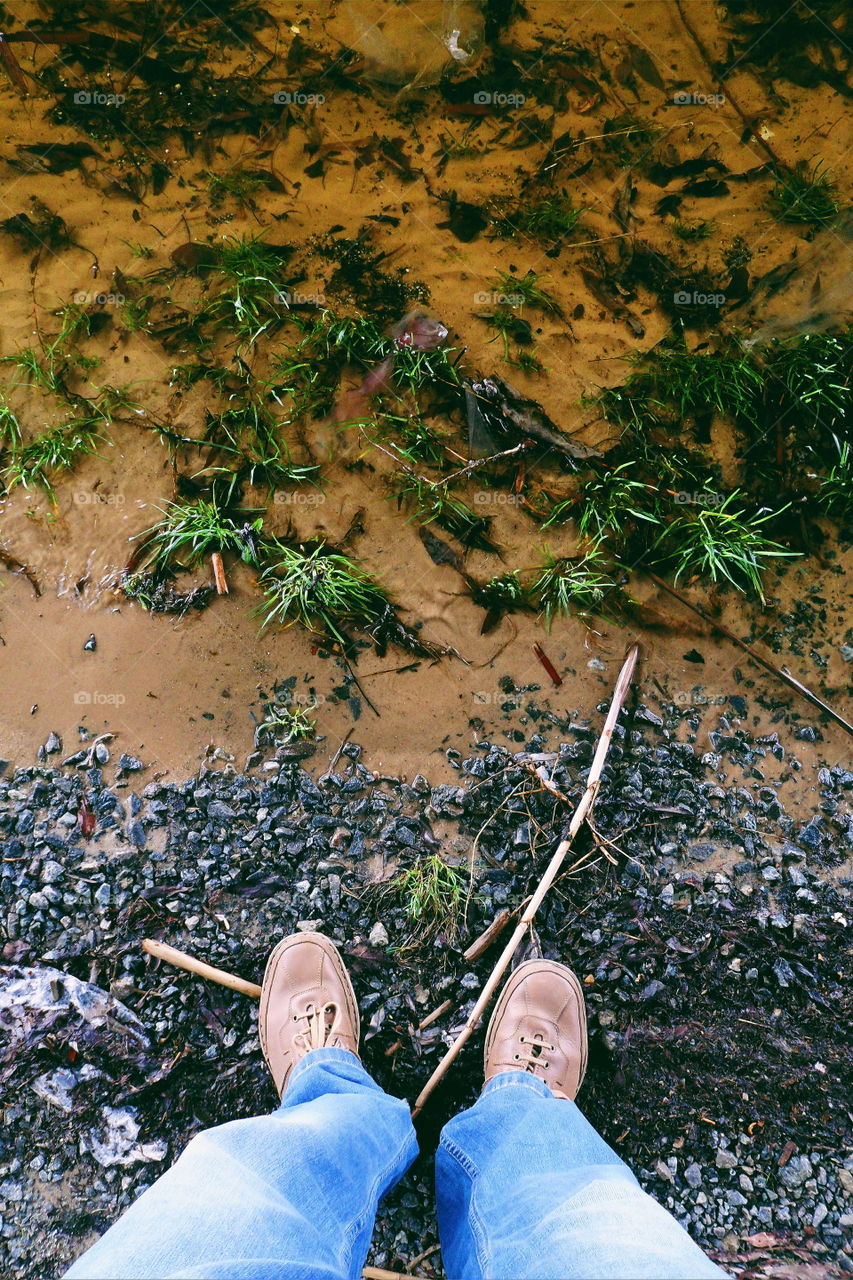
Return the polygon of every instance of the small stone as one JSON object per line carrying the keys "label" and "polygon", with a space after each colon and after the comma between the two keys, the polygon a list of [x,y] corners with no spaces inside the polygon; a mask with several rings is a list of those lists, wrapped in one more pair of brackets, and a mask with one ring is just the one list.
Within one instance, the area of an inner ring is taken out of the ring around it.
{"label": "small stone", "polygon": [[236,817],[237,813],[231,806],[224,802],[219,800],[211,800],[207,807],[208,816],[217,819],[227,819]]}
{"label": "small stone", "polygon": [[829,1209],[825,1203],[820,1202],[816,1205],[812,1219],[812,1224],[817,1229],[828,1215]]}
{"label": "small stone", "polygon": [[702,1172],[700,1167],[697,1163],[693,1162],[684,1170],[684,1177],[689,1186],[696,1190],[702,1183]]}
{"label": "small stone", "polygon": [[670,1183],[674,1183],[674,1177],[672,1172],[664,1162],[659,1160],[656,1164],[655,1169],[660,1178]]}
{"label": "small stone", "polygon": [[63,878],[64,873],[64,869],[61,864],[52,860],[47,860],[42,868],[41,879],[44,884],[54,884]]}
{"label": "small stone", "polygon": [[95,900],[101,908],[105,909],[109,906],[111,898],[111,887],[108,883],[104,883],[99,886],[95,892]]}
{"label": "small stone", "polygon": [[745,1196],[740,1192],[736,1190],[729,1190],[726,1194],[726,1198],[729,1205],[733,1207],[741,1207],[747,1204]]}
{"label": "small stone", "polygon": [[736,1156],[731,1152],[723,1148],[717,1150],[715,1163],[718,1169],[732,1169],[736,1167],[738,1162]]}
{"label": "small stone", "polygon": [[644,1001],[652,1000],[666,990],[665,984],[656,979],[646,985],[640,994],[640,999]]}
{"label": "small stone", "polygon": [[45,754],[54,754],[62,751],[62,740],[55,732],[51,731],[44,745],[44,750]]}
{"label": "small stone", "polygon": [[779,1172],[779,1181],[785,1186],[791,1189],[801,1186],[806,1180],[812,1176],[813,1168],[809,1159],[804,1155],[795,1155],[790,1160]]}
{"label": "small stone", "polygon": [[123,752],[119,759],[118,766],[121,771],[138,771],[144,768],[142,761]]}
{"label": "small stone", "polygon": [[818,737],[816,729],[810,726],[802,726],[795,731],[795,739],[810,742],[816,742]]}
{"label": "small stone", "polygon": [[389,939],[386,927],[380,920],[373,925],[370,931],[368,938],[370,945],[378,947],[384,947],[388,945]]}
{"label": "small stone", "polygon": [[128,829],[128,837],[134,846],[141,849],[145,847],[146,843],[146,833],[141,821],[137,819],[129,824]]}
{"label": "small stone", "polygon": [[95,634],[91,633],[88,637],[83,646],[83,651],[95,651],[97,648],[97,642]]}

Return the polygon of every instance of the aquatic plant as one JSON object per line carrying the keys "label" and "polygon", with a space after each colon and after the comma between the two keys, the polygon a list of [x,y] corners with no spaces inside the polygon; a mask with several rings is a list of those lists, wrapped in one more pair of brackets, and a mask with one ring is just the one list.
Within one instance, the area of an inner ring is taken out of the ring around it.
{"label": "aquatic plant", "polygon": [[[765,599],[761,576],[769,561],[796,557],[797,553],[766,537],[763,526],[776,519],[788,508],[748,514],[743,507],[734,509],[741,492],[736,490],[713,505],[697,505],[695,509],[680,515],[666,525],[655,542],[659,562],[674,571],[674,582],[700,573],[716,583],[726,581],[742,592],[753,591],[763,603]],[[717,496],[709,493],[708,501]]]}
{"label": "aquatic plant", "polygon": [[549,630],[555,615],[569,615],[573,613],[597,613],[602,611],[606,597],[617,589],[612,570],[596,548],[577,559],[569,557],[555,557],[549,552],[544,563],[530,589],[530,595],[537,600]]}
{"label": "aquatic plant", "polygon": [[171,502],[164,508],[156,508],[163,512],[163,519],[136,536],[143,544],[142,563],[163,569],[177,563],[187,567],[193,567],[205,556],[214,552],[234,551],[248,562],[255,562],[254,544],[249,534],[260,532],[263,522],[259,519],[248,525],[242,525],[215,503],[200,498],[193,502]]}
{"label": "aquatic plant", "polygon": [[717,224],[714,220],[694,219],[675,219],[672,224],[674,233],[681,239],[687,241],[703,240],[711,236],[717,229]]}
{"label": "aquatic plant", "polygon": [[322,542],[309,551],[275,540],[270,540],[266,545],[260,584],[266,596],[266,603],[260,607],[263,627],[273,624],[286,625],[297,621],[310,628],[319,628],[343,645],[347,645],[346,630],[352,627],[363,630],[380,623],[391,606],[389,601],[374,577],[363,570],[346,555],[327,549]]}
{"label": "aquatic plant", "polygon": [[12,452],[8,464],[0,474],[0,482],[7,492],[20,485],[27,488],[37,483],[51,495],[53,490],[51,473],[72,469],[81,458],[94,453],[99,443],[103,443],[105,438],[100,432],[103,426],[102,418],[89,419],[79,418],[51,429],[21,447],[16,447]]}
{"label": "aquatic plant", "polygon": [[836,187],[823,163],[819,161],[809,169],[807,162],[801,161],[792,169],[777,171],[775,183],[770,195],[770,206],[777,217],[782,221],[795,223],[820,224],[830,221],[838,212],[839,205]]}
{"label": "aquatic plant", "polygon": [[569,235],[579,223],[583,210],[575,207],[572,197],[564,192],[544,196],[538,200],[529,194],[522,202],[515,203],[508,199],[497,201],[492,223],[494,229],[500,237],[513,238],[521,235],[545,241],[554,241]]}
{"label": "aquatic plant", "polygon": [[491,523],[489,518],[477,514],[461,499],[451,495],[443,484],[431,482],[410,472],[398,472],[393,479],[395,490],[399,501],[411,503],[415,508],[414,518],[423,526],[434,522],[455,536],[465,545],[495,553],[497,549],[488,535]]}

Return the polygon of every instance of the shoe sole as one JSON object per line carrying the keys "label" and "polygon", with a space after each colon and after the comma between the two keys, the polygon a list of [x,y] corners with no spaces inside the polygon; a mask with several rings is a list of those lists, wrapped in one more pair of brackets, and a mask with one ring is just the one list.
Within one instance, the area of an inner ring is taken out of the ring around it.
{"label": "shoe sole", "polygon": [[318,932],[306,932],[288,936],[276,945],[268,958],[261,991],[258,1019],[259,1035],[263,1056],[269,1070],[273,1074],[267,1050],[266,1028],[270,993],[273,987],[280,962],[289,949],[306,941],[316,944],[332,963],[341,982],[348,1004],[347,1010],[355,1028],[356,1045],[360,1045],[360,1017],[354,990],[346,967],[338,949],[328,938]]}
{"label": "shoe sole", "polygon": [[542,959],[525,961],[514,971],[503,990],[488,1025],[484,1051],[484,1074],[487,1070],[489,1055],[493,1045],[498,1025],[503,1015],[506,1005],[511,997],[528,975],[534,972],[550,972],[568,984],[576,997],[582,1034],[582,1048],[578,1087],[578,1093],[582,1085],[587,1068],[588,1052],[587,1025],[585,1003],[582,987],[575,973],[567,966],[557,962]]}

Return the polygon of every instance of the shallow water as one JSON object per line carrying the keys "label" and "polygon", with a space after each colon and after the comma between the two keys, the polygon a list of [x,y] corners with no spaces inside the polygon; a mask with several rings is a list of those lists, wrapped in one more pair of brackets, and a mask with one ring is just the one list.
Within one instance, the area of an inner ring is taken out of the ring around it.
{"label": "shallow water", "polygon": [[[0,567],[2,754],[25,763],[54,730],[70,754],[83,731],[115,733],[118,747],[177,777],[218,751],[242,765],[272,686],[294,676],[300,705],[316,706],[320,768],[352,732],[380,773],[451,775],[444,750],[535,731],[505,709],[501,677],[527,687],[558,717],[589,716],[608,693],[627,643],[638,633],[643,643],[643,696],[695,699],[701,725],[704,699],[742,692],[735,670],[749,679],[751,727],[771,730],[780,716],[813,722],[815,713],[638,575],[630,589],[645,608],[636,624],[566,618],[551,628],[526,613],[505,618],[489,636],[457,570],[432,563],[412,522],[387,491],[388,459],[333,422],[301,421],[285,429],[324,465],[325,488],[310,501],[273,504],[271,528],[336,541],[363,509],[365,532],[350,548],[430,640],[452,646],[461,657],[429,662],[398,651],[360,653],[355,688],[342,662],[299,627],[259,633],[255,575],[239,562],[226,564],[231,593],[183,620],[148,614],[115,589],[136,537],[175,495],[175,470],[161,441],[143,425],[155,419],[182,433],[199,433],[211,387],[178,388],[171,369],[195,353],[170,351],[122,318],[121,281],[167,265],[180,245],[258,233],[296,245],[304,295],[346,307],[347,297],[328,294],[331,268],[318,236],[368,237],[386,272],[419,282],[471,371],[498,374],[544,405],[552,421],[593,447],[607,448],[611,430],[580,397],[624,378],[623,357],[663,339],[671,322],[648,290],[629,303],[635,326],[600,302],[584,274],[590,241],[614,253],[626,234],[613,210],[630,179],[628,233],[684,261],[720,267],[721,249],[742,235],[751,246],[756,277],[793,259],[801,266],[784,288],[722,317],[756,340],[838,317],[850,246],[836,230],[812,235],[775,221],[765,208],[766,178],[731,183],[727,195],[685,197],[681,217],[714,219],[714,237],[685,247],[653,209],[666,190],[643,177],[636,154],[627,164],[581,144],[559,178],[585,208],[582,229],[556,249],[531,239],[459,238],[447,221],[453,198],[476,204],[522,189],[564,132],[593,138],[624,111],[664,129],[669,161],[712,154],[737,175],[768,159],[729,103],[716,104],[708,72],[672,4],[561,5],[532,2],[504,34],[496,63],[476,4],[364,4],[303,4],[237,40],[216,36],[217,18],[205,20],[209,73],[245,77],[246,91],[297,95],[274,119],[247,111],[246,129],[227,112],[158,148],[129,134],[113,140],[44,119],[62,94],[46,87],[51,47],[12,46],[28,79],[28,97],[11,81],[0,87],[6,126],[4,200],[8,214],[31,210],[36,199],[63,216],[74,245],[26,252],[7,235],[0,236],[4,356],[55,333],[54,308],[80,296],[108,316],[103,331],[80,346],[102,362],[75,389],[130,382],[143,413],[120,415],[96,455],[57,479],[55,502],[38,490],[17,489],[0,504],[0,547],[33,574],[42,596],[20,575]],[[823,551],[769,576],[768,609],[697,586],[688,593],[721,613],[738,634],[765,637],[807,592],[820,598],[814,635],[779,656],[807,684],[842,702],[850,673],[839,646],[851,639],[831,530]],[[731,91],[789,161],[818,154],[843,174],[841,98],[826,85],[807,91],[786,83],[784,101],[746,64],[731,77]],[[501,344],[481,319],[497,271],[542,271],[565,316],[529,311],[545,374],[529,376],[501,360]],[[471,550],[463,568],[478,580],[576,548],[573,526],[543,534],[511,494],[478,486],[476,472],[467,485],[467,500],[490,517],[503,560]],[[114,73],[110,82],[70,61],[64,94],[90,94],[92,113],[130,108],[96,101],[98,94],[142,95],[146,77]],[[0,377],[28,435],[58,420],[57,406],[4,365]],[[56,174],[22,163],[21,146],[85,141],[95,154]],[[439,77],[451,62],[475,84],[495,65],[507,67],[507,93],[492,85],[488,104],[439,87]],[[208,176],[244,167],[271,177],[249,200],[212,201]],[[790,780],[808,809],[814,766],[842,758],[849,744],[841,728],[829,724],[802,778]],[[713,7],[691,7],[692,21],[708,47],[723,49],[726,37]],[[737,483],[729,436],[718,423],[710,439],[728,480]],[[532,651],[540,643],[564,681],[557,690]],[[134,179],[156,163],[169,167],[161,183]],[[13,30],[42,14],[35,6],[19,5]],[[468,455],[465,432],[449,424],[461,464]],[[199,102],[193,80],[170,89]],[[341,387],[355,389],[363,373],[348,372]],[[508,82],[523,67],[524,94]],[[708,339],[702,329],[687,333],[692,346]],[[697,648],[705,659],[701,667],[683,657]],[[198,462],[179,457],[180,469],[191,475]]]}

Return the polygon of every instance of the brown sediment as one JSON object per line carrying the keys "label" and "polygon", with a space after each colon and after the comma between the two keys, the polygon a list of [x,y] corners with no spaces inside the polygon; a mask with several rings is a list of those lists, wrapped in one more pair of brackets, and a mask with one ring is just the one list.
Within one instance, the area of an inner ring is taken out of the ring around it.
{"label": "brown sediment", "polygon": [[[591,250],[616,254],[628,227],[662,255],[718,260],[722,246],[743,235],[753,249],[752,278],[815,259],[767,298],[759,316],[748,302],[726,322],[794,323],[813,302],[815,273],[826,298],[837,236],[777,224],[765,210],[766,177],[733,182],[727,194],[682,196],[681,214],[717,220],[720,231],[706,246],[675,247],[668,222],[653,212],[666,190],[635,173],[614,220],[610,211],[622,169],[614,160],[582,170],[606,124],[625,108],[667,131],[668,163],[710,154],[730,174],[744,174],[767,156],[741,140],[741,122],[729,107],[680,108],[636,67],[622,71],[618,29],[648,50],[662,77],[714,91],[673,5],[652,3],[572,13],[572,46],[590,50],[589,66],[570,75],[546,125],[531,133],[520,115],[452,101],[401,63],[390,79],[380,71],[384,48],[398,40],[403,13],[395,13],[361,55],[371,93],[329,90],[326,102],[270,133],[269,174],[289,176],[214,212],[199,161],[175,138],[161,188],[134,199],[118,169],[119,145],[93,141],[79,171],[7,165],[7,200],[15,213],[41,200],[102,266],[98,279],[76,251],[24,255],[8,236],[0,237],[4,306],[3,356],[39,340],[60,304],[169,265],[202,279],[221,237],[269,230],[269,241],[294,244],[320,289],[330,273],[316,241],[334,227],[354,242],[367,228],[383,269],[421,282],[473,374],[504,378],[582,448],[605,451],[615,430],[580,398],[624,376],[623,357],[659,342],[671,325],[653,293],[640,285],[630,307],[642,318],[642,340],[590,284]],[[182,620],[148,613],[116,590],[137,535],[157,519],[153,508],[175,498],[175,466],[153,424],[175,448],[200,434],[212,394],[208,384],[179,388],[171,371],[194,352],[175,352],[122,323],[120,307],[106,302],[104,336],[80,344],[102,360],[93,376],[99,385],[131,382],[145,413],[123,413],[98,451],[56,482],[55,502],[36,489],[16,489],[2,503],[4,563],[0,609],[3,753],[28,761],[52,729],[73,743],[77,729],[114,731],[122,748],[176,776],[198,766],[212,746],[243,761],[252,748],[255,715],[277,682],[295,675],[299,691],[317,696],[318,766],[353,729],[375,768],[409,776],[428,766],[435,779],[454,776],[445,751],[533,732],[525,700],[560,718],[578,715],[606,690],[626,639],[619,623],[606,622],[595,654],[588,650],[585,619],[556,621],[546,644],[561,687],[532,689],[507,713],[504,688],[543,685],[534,647],[546,637],[541,621],[526,612],[485,623],[455,565],[474,582],[538,560],[546,543],[557,556],[578,549],[572,526],[540,532],[520,504],[481,503],[502,558],[454,546],[443,564],[389,495],[390,460],[368,448],[352,421],[364,408],[363,388],[342,392],[331,420],[299,422],[293,430],[322,461],[325,484],[318,503],[271,507],[270,529],[340,543],[362,510],[365,530],[346,549],[382,581],[409,624],[423,623],[423,639],[453,648],[469,661],[391,661],[365,648],[351,668],[381,715],[370,715],[339,654],[296,627],[262,634],[252,611],[259,599],[253,570],[225,554],[230,593]],[[795,609],[805,590],[819,597],[818,666],[811,645],[780,656],[803,683],[843,700],[850,676],[839,649],[845,642],[843,550],[835,561],[816,554],[773,576],[773,609],[695,589],[696,601],[718,607],[731,630],[760,639]],[[507,242],[479,231],[463,241],[447,204],[482,210],[492,196],[528,188],[542,166],[587,206],[584,229],[555,253],[529,239]],[[716,699],[743,692],[731,650],[666,612],[647,640],[642,695]],[[739,106],[773,131],[773,152],[795,161],[805,143],[840,164],[845,138],[834,122],[843,104],[827,85],[807,92],[789,84],[786,108],[746,68],[732,74]],[[543,272],[562,313],[527,309],[547,371],[541,378],[505,367],[476,298],[502,270]],[[304,58],[334,54],[370,28],[368,4],[355,26],[345,6],[324,6],[325,33],[319,30],[317,6],[295,6],[291,25],[275,32],[285,50],[300,36]],[[512,40],[523,55],[566,41],[565,14],[534,1],[512,26]],[[748,676],[749,728],[771,733],[801,710],[764,675]],[[49,136],[38,98],[21,103],[18,80],[4,90],[4,108],[15,147],[38,146]],[[50,406],[2,366],[10,401],[31,431]],[[245,161],[249,135],[221,131],[209,167],[226,172]],[[844,734],[829,724],[822,743],[797,746],[815,764],[843,756]],[[710,7],[689,13],[704,48],[717,49],[721,31]],[[714,422],[711,437],[727,479],[735,475],[729,428]],[[464,471],[470,457],[464,423],[439,422]],[[467,154],[441,154],[442,137],[469,125]],[[660,603],[657,593],[634,581],[629,588],[649,617]],[[491,496],[472,467],[460,493],[470,501]],[[69,125],[50,126],[50,142],[71,147],[82,135]],[[19,30],[13,46],[28,75],[31,46]],[[37,601],[16,571],[22,565],[45,593]],[[808,807],[810,774],[790,781]],[[66,32],[45,33],[38,63]],[[145,244],[152,260],[134,259],[127,242]],[[698,644],[705,660],[700,668],[683,659]],[[81,650],[89,632],[98,634],[95,653]],[[695,705],[701,741],[704,702]],[[175,589],[196,583],[182,574]]]}

